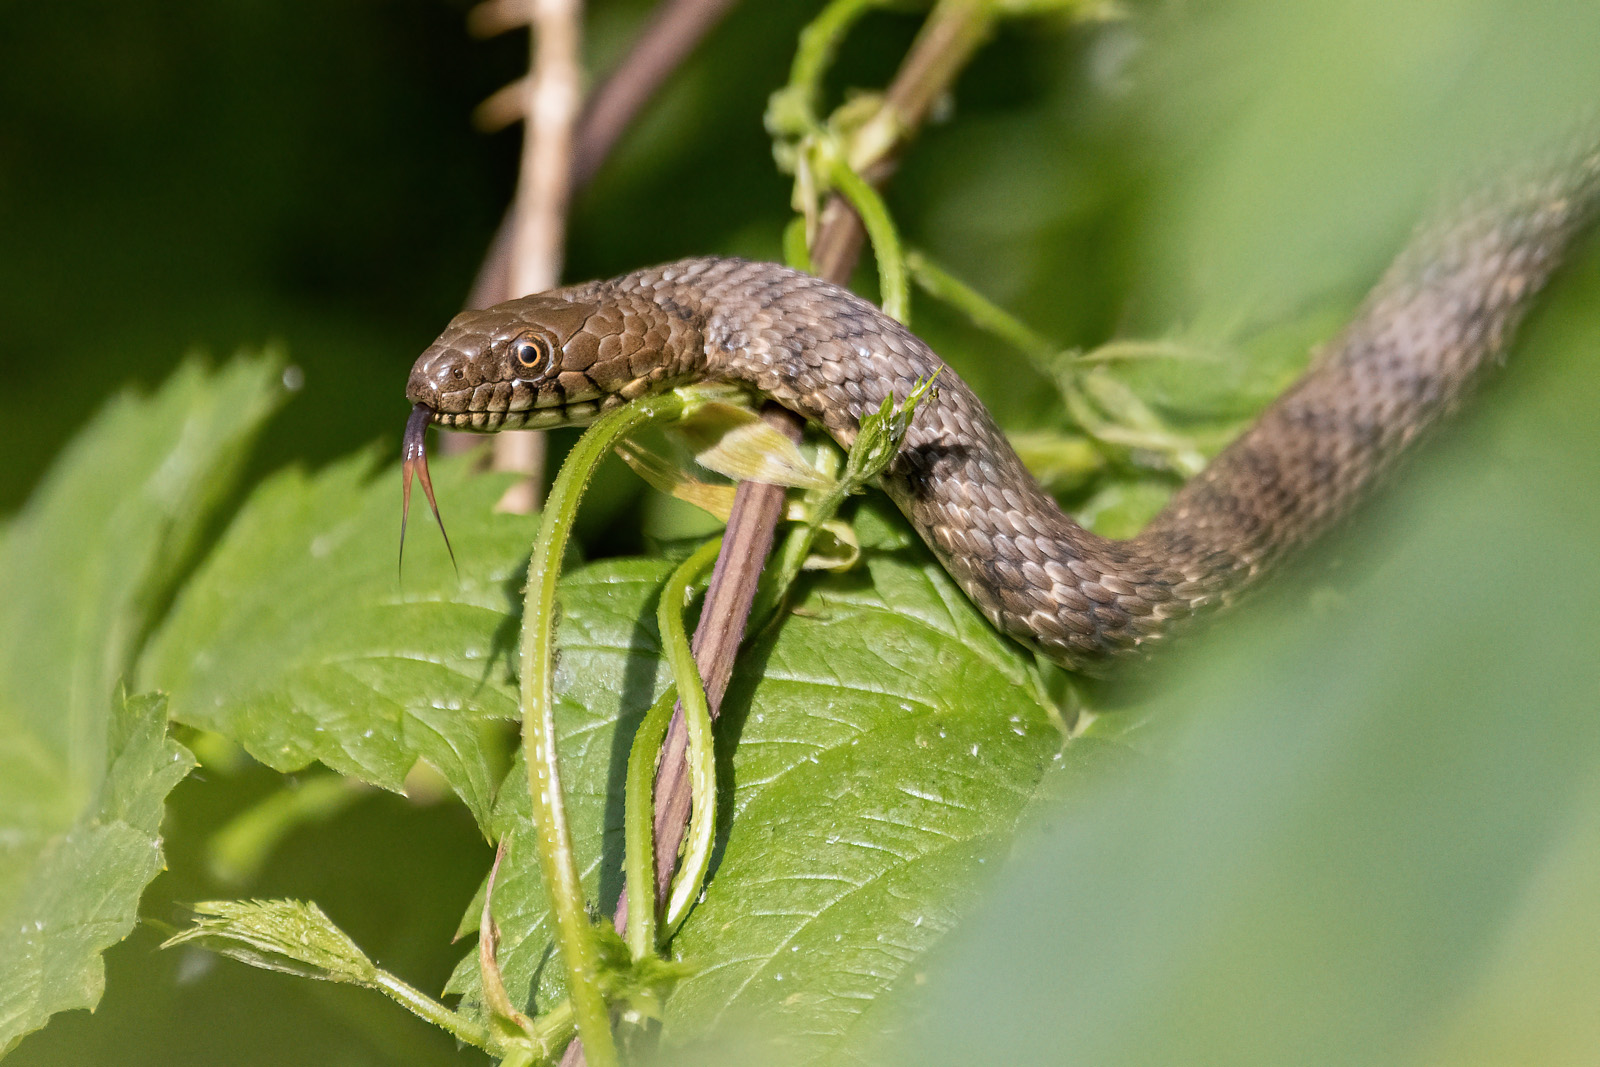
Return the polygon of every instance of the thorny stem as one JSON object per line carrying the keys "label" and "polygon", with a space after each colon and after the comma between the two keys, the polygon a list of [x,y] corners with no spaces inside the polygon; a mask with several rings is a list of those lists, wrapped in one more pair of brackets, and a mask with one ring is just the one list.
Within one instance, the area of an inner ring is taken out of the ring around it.
{"label": "thorny stem", "polygon": [[533,17],[530,27],[533,62],[526,103],[524,140],[519,175],[511,273],[512,296],[540,292],[556,285],[562,266],[566,216],[570,192],[570,167],[575,123],[581,99],[579,59],[581,1],[577,0],[532,0]]}
{"label": "thorny stem", "polygon": [[596,466],[619,440],[649,421],[679,417],[685,405],[681,394],[674,392],[641,399],[600,417],[576,444],[553,485],[530,562],[521,639],[521,703],[523,719],[523,743],[541,872],[554,914],[556,939],[565,968],[574,1015],[588,1056],[597,1067],[614,1067],[617,1061],[608,1008],[600,986],[599,962],[574,855],[557,761],[553,708],[556,593],[559,568],[582,494]]}
{"label": "thorny stem", "polygon": [[[694,653],[705,683],[710,715],[718,714],[783,504],[784,488],[746,481],[740,483],[724,540],[695,635]],[[981,0],[943,0],[933,10],[885,95],[883,110],[893,115],[894,137],[880,139],[880,155],[875,160],[851,160],[866,181],[877,187],[891,174],[897,154],[925,118],[933,101],[946,91],[986,33],[992,17],[992,4]],[[676,856],[687,823],[690,794],[685,761],[687,739],[680,707],[669,728],[656,781],[656,814],[657,898],[670,885],[671,867],[664,857]],[[843,199],[835,196],[825,211],[812,253],[814,272],[829,281],[845,285],[858,259],[862,231],[858,217]],[[802,425],[798,415],[768,403],[762,416],[798,442]],[[617,905],[617,929],[624,929],[629,902],[626,893]]]}

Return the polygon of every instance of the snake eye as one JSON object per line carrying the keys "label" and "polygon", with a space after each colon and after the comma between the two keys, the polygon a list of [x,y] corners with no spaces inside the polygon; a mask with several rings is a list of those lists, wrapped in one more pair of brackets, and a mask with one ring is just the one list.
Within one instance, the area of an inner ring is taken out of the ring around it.
{"label": "snake eye", "polygon": [[522,370],[538,370],[550,359],[550,348],[545,340],[535,336],[525,335],[515,340],[511,349],[513,358]]}

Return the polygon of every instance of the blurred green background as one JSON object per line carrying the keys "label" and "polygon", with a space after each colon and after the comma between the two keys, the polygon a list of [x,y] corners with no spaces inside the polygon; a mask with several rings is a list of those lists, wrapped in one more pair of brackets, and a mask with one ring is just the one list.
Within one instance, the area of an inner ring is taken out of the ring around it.
{"label": "blurred green background", "polygon": [[[1152,760],[1173,772],[1095,779],[1052,807],[991,913],[952,949],[920,1008],[940,1021],[919,1062],[1593,1062],[1595,978],[1595,864],[1597,579],[1595,301],[1600,278],[1591,246],[1534,323],[1527,355],[1414,475],[1285,590],[1149,680],[1094,689],[1113,732],[1152,721]],[[518,135],[473,132],[471,107],[523,69],[523,37],[471,41],[455,0],[66,1],[0,7],[0,410],[6,428],[0,518],[15,510],[73,429],[116,389],[159,382],[185,353],[281,344],[304,373],[305,387],[267,434],[257,465],[318,464],[399,431],[408,364],[459,306],[511,189]],[[914,146],[889,197],[906,236],[1063,345],[1165,335],[1239,355],[1243,367],[1292,364],[1350,310],[1439,185],[1554,140],[1600,97],[1600,16],[1583,2],[1363,0],[1329,9],[1292,3],[1130,4],[1130,19],[1086,28],[1048,17],[1007,24],[962,78],[952,114]],[[709,251],[775,258],[789,195],[759,121],[815,2],[746,0],[653,106],[574,209],[568,276],[577,279]],[[281,784],[261,770],[199,773],[175,792],[167,827],[169,865],[142,910],[178,923],[183,900],[281,894],[317,900],[376,960],[426,990],[438,990],[461,951],[448,941],[489,857],[464,810],[372,793],[291,837],[241,886],[208,875],[203,849],[209,834]],[[12,1063],[426,1063],[481,1060],[369,994],[290,980],[193,953],[156,954],[148,927],[108,954],[108,994],[96,1016],[73,1012],[22,1043]],[[1000,346],[923,299],[915,325],[1018,430],[1060,425],[1057,394]],[[917,23],[908,14],[871,15],[843,52],[833,85],[877,86],[891,74]],[[594,0],[586,48],[597,71],[615,59],[649,7],[634,0]],[[614,506],[637,521],[645,505],[619,481]],[[1534,1046],[1510,1018],[1571,1047]],[[611,535],[597,550],[639,547],[638,535]]]}

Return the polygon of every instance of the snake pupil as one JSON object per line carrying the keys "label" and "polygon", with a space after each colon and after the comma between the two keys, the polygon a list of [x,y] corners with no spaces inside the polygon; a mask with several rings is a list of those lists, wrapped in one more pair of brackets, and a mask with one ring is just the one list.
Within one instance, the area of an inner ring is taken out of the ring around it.
{"label": "snake pupil", "polygon": [[545,359],[547,352],[546,347],[540,342],[534,339],[523,338],[515,343],[513,350],[514,359],[523,367],[529,369],[537,368]]}

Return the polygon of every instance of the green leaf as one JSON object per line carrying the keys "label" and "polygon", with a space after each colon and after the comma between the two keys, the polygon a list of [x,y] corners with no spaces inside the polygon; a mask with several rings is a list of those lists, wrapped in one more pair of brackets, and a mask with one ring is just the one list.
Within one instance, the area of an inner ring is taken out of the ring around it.
{"label": "green leaf", "polygon": [[[706,894],[677,937],[673,950],[691,969],[664,1006],[668,1044],[698,1041],[730,1022],[758,1017],[802,1059],[826,1061],[872,1031],[877,999],[914,972],[923,956],[972,905],[989,863],[1001,855],[1063,742],[1033,694],[1026,654],[994,632],[900,523],[866,507],[858,518],[866,572],[823,578],[791,617],[744,654],[718,724],[720,781],[733,790],[719,823],[728,827]],[[564,579],[559,741],[577,850],[596,859],[585,873],[589,895],[609,913],[619,889],[622,776],[628,741],[639,716],[666,679],[651,614],[669,563],[631,560],[587,566]],[[497,822],[511,833],[511,851],[496,888],[495,911],[508,990],[522,1004],[547,950],[546,909],[532,860],[524,790],[507,788]],[[536,1006],[546,1010],[562,992],[544,966]],[[473,992],[476,957],[463,961],[450,988]]]}
{"label": "green leaf", "polygon": [[757,480],[769,484],[825,490],[831,487],[833,481],[813,467],[793,441],[748,408],[717,400],[695,404],[689,416],[673,429],[694,450],[696,462],[707,469],[736,480]]}
{"label": "green leaf", "polygon": [[378,966],[314,903],[279,898],[275,900],[211,901],[195,904],[195,924],[165,941],[161,948],[193,943],[251,966],[315,980],[356,985],[382,992],[409,1010],[466,1042],[488,1051],[492,1047],[489,1033]]}
{"label": "green leaf", "polygon": [[0,1056],[57,1011],[96,1006],[104,988],[104,970],[99,954],[132,931],[138,900],[146,884],[164,867],[159,832],[165,797],[194,765],[187,751],[167,737],[164,701],[155,694],[130,698],[118,695],[111,711],[103,772],[89,780],[60,780],[39,776],[43,752],[36,741],[15,730],[16,722],[4,722],[0,745],[0,808],[6,824],[0,834]]}
{"label": "green leaf", "polygon": [[115,688],[211,514],[233,483],[253,438],[281,398],[276,361],[254,359],[214,373],[188,363],[152,398],[128,394],[111,403],[65,451],[12,527],[0,559],[0,715],[10,714],[49,760],[48,771],[82,784],[96,781],[104,765],[104,720]]}
{"label": "green leaf", "polygon": [[164,706],[153,698],[123,699],[117,685],[245,458],[249,443],[282,396],[274,360],[241,360],[218,372],[187,364],[155,396],[124,395],[103,411],[63,454],[0,542],[0,1002],[0,1049],[9,1046],[56,1011],[96,1005],[104,981],[99,952],[129,932],[142,888],[161,866],[158,832],[163,798],[190,766],[189,754],[165,738]]}
{"label": "green leaf", "polygon": [[195,924],[164,941],[162,949],[194,942],[248,965],[314,979],[370,986],[376,984],[377,968],[346,933],[338,928],[316,904],[292,900],[205,901],[194,905]]}
{"label": "green leaf", "polygon": [[140,666],[145,683],[170,691],[174,719],[233,738],[256,758],[281,771],[297,771],[317,759],[336,771],[397,792],[419,759],[437,768],[485,826],[506,760],[507,730],[499,723],[518,717],[515,688],[510,682],[522,577],[533,526],[527,518],[493,512],[507,480],[499,476],[468,477],[469,457],[439,463],[433,476],[462,568],[458,582],[435,530],[414,523],[403,576],[397,574],[400,480],[394,466],[375,467],[372,455],[357,455],[314,475],[288,470],[259,487],[182,596]]}
{"label": "green leaf", "polygon": [[1063,740],[1034,696],[1025,653],[995,632],[899,522],[865,509],[859,518],[868,581],[850,575],[821,582],[778,632],[749,651],[748,663],[763,665],[760,679],[736,671],[720,736],[739,740],[723,780],[735,783],[727,844],[705,896],[673,946],[696,969],[667,1002],[667,1044],[701,1040],[727,1026],[759,1020],[762,1032],[787,1046],[793,1062],[831,1062],[868,1038],[879,1024],[878,1003],[895,984],[913,979],[922,959],[976,902],[987,864],[1001,858]]}

